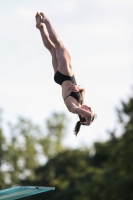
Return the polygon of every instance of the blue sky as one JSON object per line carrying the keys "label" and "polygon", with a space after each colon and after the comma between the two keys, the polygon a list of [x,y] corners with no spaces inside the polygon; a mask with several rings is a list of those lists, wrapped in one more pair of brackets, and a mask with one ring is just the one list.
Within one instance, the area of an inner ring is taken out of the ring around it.
{"label": "blue sky", "polygon": [[[85,144],[88,146],[92,145],[94,141],[100,141],[108,139],[107,129],[112,129],[116,124],[116,118],[115,107],[118,107],[121,99],[126,100],[131,93],[131,87],[133,84],[133,30],[133,0],[84,0],[80,1],[48,0],[50,1],[34,0],[30,1],[24,0],[17,0],[11,1],[5,0],[0,2],[0,53],[1,57],[0,62],[0,107],[5,111],[3,116],[6,121],[11,121],[14,123],[19,115],[32,119],[36,123],[42,125],[45,119],[54,111],[66,113],[69,119],[69,130],[65,143],[73,147],[81,146]],[[42,11],[46,13],[51,21],[61,39],[71,54],[74,73],[78,84],[83,84],[86,88],[86,99],[85,103],[92,107],[94,111],[98,116],[97,120],[89,127],[82,127],[80,133],[76,139],[73,133],[73,128],[78,118],[74,115],[68,112],[61,97],[61,89],[59,85],[55,84],[53,77],[53,71],[51,63],[51,58],[49,53],[44,47],[39,32],[35,27],[35,13]]]}

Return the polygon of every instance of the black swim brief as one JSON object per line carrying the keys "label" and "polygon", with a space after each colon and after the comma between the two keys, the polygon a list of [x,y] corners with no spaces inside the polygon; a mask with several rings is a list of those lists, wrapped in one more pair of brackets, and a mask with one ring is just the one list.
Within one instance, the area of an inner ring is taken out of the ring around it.
{"label": "black swim brief", "polygon": [[[54,76],[54,80],[57,84],[62,85],[63,82],[69,80],[70,81],[75,85],[77,85],[74,75],[72,76],[68,76],[61,73],[57,70],[57,71]],[[80,92],[71,92],[64,100],[68,97],[71,96],[77,100],[81,105],[82,101],[82,97]]]}

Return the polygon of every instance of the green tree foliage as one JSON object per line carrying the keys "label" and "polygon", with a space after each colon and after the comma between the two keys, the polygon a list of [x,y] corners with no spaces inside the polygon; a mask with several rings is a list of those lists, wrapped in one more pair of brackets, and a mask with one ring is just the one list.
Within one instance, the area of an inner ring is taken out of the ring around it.
{"label": "green tree foliage", "polygon": [[[4,136],[1,125],[0,140],[1,164],[1,169],[3,169],[3,163],[7,165],[8,169],[6,172],[2,171],[1,180],[9,179],[11,183],[6,186],[12,186],[16,184],[46,186],[52,186],[56,188],[56,190],[25,198],[25,199],[29,200],[41,199],[61,200],[59,199],[68,200],[119,200],[133,200],[133,97],[130,97],[128,102],[121,102],[121,108],[117,109],[118,121],[117,126],[121,132],[121,136],[117,137],[117,129],[110,131],[110,139],[105,142],[96,142],[94,145],[95,153],[94,155],[90,154],[88,149],[82,150],[81,149],[73,150],[65,149],[62,142],[66,131],[66,120],[65,115],[54,113],[46,122],[47,131],[44,135],[39,127],[33,124],[31,121],[20,118],[15,126],[10,126],[10,131],[11,139],[9,143]],[[39,154],[47,156],[47,163],[42,166],[39,162]],[[42,152],[41,154],[38,147],[41,147]],[[3,187],[2,183],[0,186]]]}
{"label": "green tree foliage", "polygon": [[5,159],[7,152],[6,144],[6,140],[4,136],[2,125],[2,110],[0,110],[0,189],[4,188],[5,186],[4,182],[5,178],[5,171],[2,169],[3,167],[6,163],[5,164]]}
{"label": "green tree foliage", "polygon": [[10,140],[7,141],[7,153],[5,158],[7,169],[6,174],[7,186],[10,187],[19,184],[19,180],[22,179],[28,178],[32,180],[35,176],[34,175],[34,169],[39,166],[37,157],[38,153],[36,147],[36,142],[37,136],[40,132],[39,127],[35,125],[30,121],[20,117],[15,125],[13,125],[9,124]]}
{"label": "green tree foliage", "polygon": [[113,137],[109,142],[110,151],[108,165],[108,173],[111,178],[110,177],[110,182],[113,181],[113,184],[110,185],[113,187],[108,188],[107,192],[108,191],[112,192],[110,190],[114,191],[111,195],[113,199],[113,196],[118,199],[125,199],[123,200],[129,199],[133,199],[133,189],[132,191],[133,185],[133,97],[131,97],[128,102],[122,102],[121,105],[121,109],[117,109],[119,123],[121,124],[122,135],[118,138],[114,136]]}
{"label": "green tree foliage", "polygon": [[[32,180],[36,179],[35,169],[41,165],[41,159],[45,154],[45,159],[50,157],[54,155],[63,149],[62,142],[65,132],[66,124],[66,116],[63,114],[58,114],[54,113],[46,120],[47,133],[44,133],[38,125],[36,125],[30,120],[19,117],[15,125],[12,125],[10,122],[8,125],[8,133],[9,137],[5,139],[3,131],[1,124],[0,131],[0,187],[2,188],[11,187],[16,185],[20,185],[20,180],[24,180],[27,179]],[[2,125],[2,119],[1,122]]]}
{"label": "green tree foliage", "polygon": [[[35,182],[28,182],[28,184],[37,185],[49,186],[53,186],[57,188],[54,192],[46,193],[31,197],[27,198],[28,199],[45,199],[43,198],[50,199],[62,199],[66,200],[70,199],[71,200],[88,199],[89,189],[88,185],[90,181],[93,177],[94,170],[90,167],[89,162],[89,153],[86,149],[86,151],[76,150],[66,150],[48,161],[46,165],[38,169],[37,168],[36,175],[37,173],[37,178]],[[101,171],[101,169],[97,170],[98,175]],[[23,182],[23,184],[27,184],[27,182]]]}
{"label": "green tree foliage", "polygon": [[48,157],[46,158],[51,158],[60,152],[66,147],[64,147],[62,142],[65,136],[65,135],[67,128],[67,119],[65,115],[66,114],[60,113],[61,114],[55,113],[53,113],[46,121],[47,133],[40,139],[40,143],[43,148],[43,153]]}
{"label": "green tree foliage", "polygon": [[92,157],[88,150],[67,150],[60,153],[54,157],[48,160],[48,161],[44,166],[37,169],[36,172],[37,177],[35,181],[32,182],[28,180],[22,183],[25,185],[30,184],[30,185],[55,186],[56,190],[51,192],[33,196],[31,197],[27,197],[27,199],[39,199],[46,199],[57,200],[61,199],[66,200],[104,200],[133,200],[133,97],[131,97],[127,103],[121,102],[121,109],[117,109],[118,118],[118,122],[117,126],[120,126],[121,130],[121,136],[117,137],[116,131],[110,131],[110,139],[104,143],[98,142],[94,143],[95,153]]}

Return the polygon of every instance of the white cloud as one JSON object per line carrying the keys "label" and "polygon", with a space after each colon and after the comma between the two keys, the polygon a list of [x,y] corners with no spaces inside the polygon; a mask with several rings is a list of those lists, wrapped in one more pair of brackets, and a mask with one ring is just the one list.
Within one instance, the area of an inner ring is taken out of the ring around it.
{"label": "white cloud", "polygon": [[[81,66],[86,68],[86,66],[90,66],[89,69],[89,71],[92,71],[97,69],[102,69],[119,68],[123,68],[133,62],[133,60],[131,60],[130,54],[129,54],[125,52],[116,52],[112,53],[109,53],[97,54],[85,56],[81,56],[77,58],[73,59],[73,62],[74,66]],[[78,69],[79,68],[75,69],[78,70]]]}
{"label": "white cloud", "polygon": [[122,5],[133,6],[133,1],[131,0],[97,0],[97,2],[104,4],[118,4]]}
{"label": "white cloud", "polygon": [[66,10],[72,10],[74,8],[74,4],[72,2],[68,2],[68,1],[64,3],[63,8]]}
{"label": "white cloud", "polygon": [[18,18],[20,18],[30,22],[34,20],[36,19],[32,17],[35,16],[36,12],[36,10],[35,9],[31,9],[27,7],[17,7],[15,10],[15,16]]}
{"label": "white cloud", "polygon": [[91,25],[87,27],[87,31],[89,34],[101,36],[105,36],[112,37],[118,39],[122,39],[120,40],[125,39],[128,35],[128,37],[131,36],[131,32],[129,27],[126,26],[128,25],[124,26],[119,23],[119,27],[117,22],[117,25],[113,20],[111,24],[111,21],[107,21],[107,22],[94,25]]}
{"label": "white cloud", "polygon": [[[70,31],[70,32],[67,33],[72,35],[72,34],[76,33],[77,36],[82,30],[82,33],[87,34],[90,34],[94,36],[96,35],[99,36],[105,36],[112,37],[116,39],[121,40],[128,38],[128,39],[131,38],[133,29],[132,30],[132,26],[120,18],[116,18],[114,19],[109,19],[101,22],[93,23],[88,23],[84,24],[76,26],[69,27]],[[89,39],[89,35],[88,36]]]}

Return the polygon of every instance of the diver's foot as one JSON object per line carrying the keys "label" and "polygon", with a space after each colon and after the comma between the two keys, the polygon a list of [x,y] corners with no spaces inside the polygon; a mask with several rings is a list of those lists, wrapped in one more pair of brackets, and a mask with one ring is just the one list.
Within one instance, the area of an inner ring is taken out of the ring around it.
{"label": "diver's foot", "polygon": [[48,20],[47,16],[43,13],[41,11],[40,13],[41,17],[41,21],[42,23],[46,23]]}
{"label": "diver's foot", "polygon": [[36,26],[38,29],[42,29],[43,28],[43,24],[41,20],[41,16],[37,11],[36,17],[35,15],[36,21]]}

